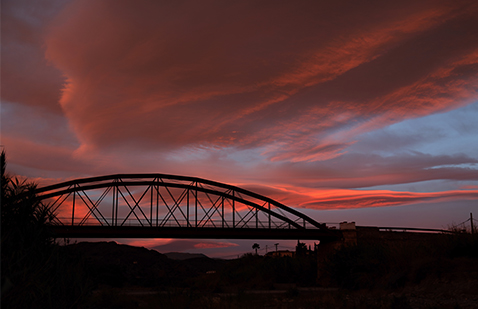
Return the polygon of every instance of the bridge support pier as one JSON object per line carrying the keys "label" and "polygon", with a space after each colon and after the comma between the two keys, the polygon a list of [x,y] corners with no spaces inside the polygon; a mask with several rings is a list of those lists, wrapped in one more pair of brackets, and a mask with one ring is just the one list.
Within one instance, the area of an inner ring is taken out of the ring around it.
{"label": "bridge support pier", "polygon": [[324,269],[329,258],[335,251],[343,247],[348,246],[352,246],[357,244],[357,231],[355,226],[355,222],[348,223],[343,221],[340,225],[340,231],[343,238],[332,240],[328,240],[321,241],[318,247],[317,258],[317,282],[325,286],[331,283],[329,282],[325,282]]}

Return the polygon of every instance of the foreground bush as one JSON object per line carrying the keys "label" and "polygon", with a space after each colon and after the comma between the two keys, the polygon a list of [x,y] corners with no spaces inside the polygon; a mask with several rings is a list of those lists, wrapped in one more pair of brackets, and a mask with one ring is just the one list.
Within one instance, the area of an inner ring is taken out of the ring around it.
{"label": "foreground bush", "polygon": [[266,257],[257,255],[247,254],[240,258],[229,262],[224,269],[221,270],[220,275],[219,286],[236,286],[242,289],[255,289],[253,288],[266,289],[273,288],[275,284],[296,284],[299,286],[309,286],[315,284],[317,275],[317,261],[315,256],[293,257]]}
{"label": "foreground bush", "polygon": [[47,224],[53,220],[54,215],[48,205],[41,204],[35,194],[36,185],[23,180],[11,177],[5,173],[6,164],[5,159],[5,153],[1,153],[1,159],[1,281],[2,287],[1,294],[2,308],[69,308],[77,306],[89,291],[87,281],[76,258],[67,254],[64,249],[57,245],[48,228]]}
{"label": "foreground bush", "polygon": [[[361,289],[395,289],[418,284],[427,279],[440,280],[446,275],[454,276],[463,261],[472,265],[476,265],[478,261],[478,235],[464,234],[443,234],[426,241],[389,241],[362,243],[355,245],[342,247],[332,253],[325,262],[323,272],[323,279],[341,288],[354,290]],[[460,275],[467,276],[466,272],[458,272]]]}

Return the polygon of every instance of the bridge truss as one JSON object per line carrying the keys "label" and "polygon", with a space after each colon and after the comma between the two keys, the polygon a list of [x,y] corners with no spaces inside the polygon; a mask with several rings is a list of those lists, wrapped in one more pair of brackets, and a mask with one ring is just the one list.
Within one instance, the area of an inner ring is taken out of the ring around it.
{"label": "bridge truss", "polygon": [[336,231],[329,230],[324,224],[319,223],[306,215],[265,196],[231,185],[194,177],[162,174],[119,174],[73,180],[37,189],[37,194],[42,203],[48,203],[57,216],[53,222],[53,228],[59,237],[121,237],[196,238],[314,239],[338,238]]}

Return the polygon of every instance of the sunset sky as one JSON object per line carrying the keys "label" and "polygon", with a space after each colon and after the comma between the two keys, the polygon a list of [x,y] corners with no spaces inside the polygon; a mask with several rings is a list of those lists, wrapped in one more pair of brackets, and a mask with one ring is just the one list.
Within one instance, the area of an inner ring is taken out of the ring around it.
{"label": "sunset sky", "polygon": [[[194,176],[235,185],[263,194],[306,213],[320,222],[354,221],[359,225],[444,228],[466,220],[471,212],[478,214],[478,2],[473,1],[351,1],[125,1],[1,0],[1,143],[6,152],[9,173],[27,177],[43,185],[76,178],[121,173],[161,173]],[[151,246],[162,244],[170,251],[202,252],[215,255],[251,250],[249,241],[212,241],[118,240],[122,242]]]}

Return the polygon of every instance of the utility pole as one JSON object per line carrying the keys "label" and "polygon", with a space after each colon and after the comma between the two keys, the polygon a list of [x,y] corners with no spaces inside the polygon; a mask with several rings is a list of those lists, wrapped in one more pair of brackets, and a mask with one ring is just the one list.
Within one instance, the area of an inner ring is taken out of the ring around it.
{"label": "utility pole", "polygon": [[473,218],[472,213],[470,213],[470,217],[471,229],[471,234],[474,234],[474,229]]}
{"label": "utility pole", "polygon": [[277,244],[274,244],[276,248],[276,253],[278,250],[278,244],[280,243],[275,243]]}

